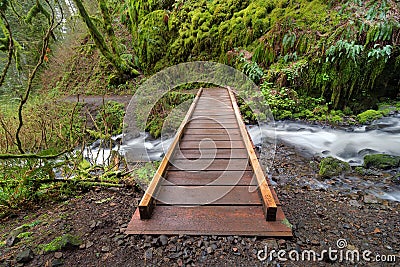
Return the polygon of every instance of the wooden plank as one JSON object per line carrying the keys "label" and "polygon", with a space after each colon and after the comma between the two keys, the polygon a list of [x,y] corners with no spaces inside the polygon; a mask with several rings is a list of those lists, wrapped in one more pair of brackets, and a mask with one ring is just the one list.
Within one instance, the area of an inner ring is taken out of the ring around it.
{"label": "wooden plank", "polygon": [[195,110],[193,114],[194,114],[195,117],[198,114],[202,115],[206,114],[211,115],[230,115],[232,114],[231,110],[229,110],[225,109],[224,111],[218,110],[211,110],[208,109],[204,110]]}
{"label": "wooden plank", "polygon": [[226,149],[241,148],[245,148],[243,141],[216,141],[208,140],[207,142],[207,139],[203,141],[187,141],[183,142],[179,145],[180,149],[194,149],[199,148],[203,149],[216,148]]}
{"label": "wooden plank", "polygon": [[250,170],[251,168],[248,162],[247,158],[245,159],[205,159],[191,160],[171,159],[170,162],[171,164],[168,168],[168,170],[196,171],[216,170],[220,170],[224,171],[225,170],[229,171],[234,170]]}
{"label": "wooden plank", "polygon": [[191,122],[189,122],[186,126],[187,129],[228,129],[237,129],[238,127],[237,123],[220,123],[216,122],[212,123]]}
{"label": "wooden plank", "polygon": [[228,114],[222,115],[216,114],[212,116],[195,115],[194,113],[192,116],[192,120],[195,119],[203,119],[218,120],[227,119],[231,120],[232,119],[236,120],[236,118],[233,113],[232,114]]}
{"label": "wooden plank", "polygon": [[236,102],[236,100],[231,89],[228,87],[228,92],[231,98],[232,103],[239,126],[240,131],[247,150],[249,155],[251,165],[256,176],[258,183],[259,191],[261,196],[265,214],[266,220],[272,221],[276,220],[277,206],[273,195],[266,181],[265,175],[258,160],[251,141],[248,134],[244,123],[241,117],[239,108]]}
{"label": "wooden plank", "polygon": [[248,157],[247,151],[243,149],[202,149],[201,151],[197,149],[186,149],[182,150],[176,151],[174,159],[198,159],[200,158],[205,159],[247,159]]}
{"label": "wooden plank", "polygon": [[186,186],[201,185],[248,185],[246,186],[252,185],[254,186],[258,184],[255,179],[253,179],[253,171],[205,171],[193,173],[194,172],[174,171],[168,171],[168,180],[164,179],[162,184],[165,186],[186,185]]}
{"label": "wooden plank", "polygon": [[232,135],[224,134],[216,135],[196,134],[191,134],[189,135],[184,135],[181,140],[182,141],[199,141],[207,139],[210,139],[216,141],[241,141],[242,139],[240,135]]}
{"label": "wooden plank", "polygon": [[224,134],[233,135],[240,135],[240,130],[238,129],[186,129],[184,132],[184,136],[187,135],[197,134],[216,135]]}
{"label": "wooden plank", "polygon": [[285,218],[281,208],[278,208],[276,221],[266,221],[261,206],[208,206],[186,207],[162,206],[158,206],[152,220],[140,220],[139,212],[136,210],[126,230],[125,234],[144,234],[161,235],[159,234],[172,235],[184,234],[191,235],[220,235],[228,236],[232,235],[251,236],[280,237],[292,237],[292,230],[283,222]]}
{"label": "wooden plank", "polygon": [[229,119],[223,118],[197,118],[191,119],[189,123],[212,123],[225,124],[225,123],[232,124],[236,124],[237,126],[237,122],[235,118],[233,117],[231,118],[227,118]]}
{"label": "wooden plank", "polygon": [[167,168],[170,159],[173,154],[178,143],[183,133],[184,127],[191,116],[202,93],[202,89],[200,89],[197,94],[190,107],[186,115],[177,131],[174,140],[170,146],[166,154],[162,160],[159,167],[156,172],[145,193],[138,207],[141,219],[149,219],[151,216],[154,208],[155,202],[154,196],[157,192],[159,185],[159,183]]}
{"label": "wooden plank", "polygon": [[236,206],[251,205],[257,205],[261,206],[262,204],[257,191],[250,193],[249,190],[249,186],[237,186],[233,185],[225,186],[202,185],[200,186],[161,186],[157,199],[158,200],[157,205],[177,205],[181,206],[183,205],[187,206],[212,205],[232,205]]}

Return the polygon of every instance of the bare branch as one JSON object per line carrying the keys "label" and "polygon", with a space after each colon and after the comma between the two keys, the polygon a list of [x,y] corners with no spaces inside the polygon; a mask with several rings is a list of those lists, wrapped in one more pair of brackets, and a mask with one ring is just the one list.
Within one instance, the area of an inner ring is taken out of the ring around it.
{"label": "bare branch", "polygon": [[[25,93],[22,97],[18,108],[18,120],[19,122],[15,137],[18,149],[21,154],[25,154],[20,137],[20,133],[23,126],[23,120],[22,111],[24,106],[28,100],[30,93],[32,89],[33,81],[40,67],[43,65],[47,50],[49,46],[49,42],[53,32],[55,28],[59,26],[61,22],[55,23],[55,13],[53,8],[51,8],[51,16],[49,19],[49,25],[45,34],[43,38],[43,42],[39,59],[36,65],[30,74],[28,79],[28,83],[26,88]],[[48,0],[44,1],[51,7],[51,5]]]}

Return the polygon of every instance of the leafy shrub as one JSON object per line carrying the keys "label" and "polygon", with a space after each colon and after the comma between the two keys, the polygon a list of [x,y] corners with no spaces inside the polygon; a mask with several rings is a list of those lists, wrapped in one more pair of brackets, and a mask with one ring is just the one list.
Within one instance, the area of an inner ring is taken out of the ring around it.
{"label": "leafy shrub", "polygon": [[96,124],[98,128],[102,133],[114,135],[122,133],[123,125],[123,120],[125,113],[125,109],[123,104],[113,101],[108,101],[101,107],[96,117]]}

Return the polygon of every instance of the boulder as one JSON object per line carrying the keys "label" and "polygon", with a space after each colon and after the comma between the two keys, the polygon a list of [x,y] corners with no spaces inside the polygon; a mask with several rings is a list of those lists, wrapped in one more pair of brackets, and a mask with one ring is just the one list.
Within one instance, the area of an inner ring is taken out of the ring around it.
{"label": "boulder", "polygon": [[320,166],[319,174],[320,176],[325,178],[330,177],[337,176],[345,172],[347,172],[351,170],[349,163],[340,160],[332,157],[328,157],[323,159],[322,159],[319,166]]}
{"label": "boulder", "polygon": [[373,155],[368,155],[364,156],[364,167],[368,168],[385,169],[390,169],[397,168],[400,164],[400,156],[395,156],[384,154],[371,154]]}

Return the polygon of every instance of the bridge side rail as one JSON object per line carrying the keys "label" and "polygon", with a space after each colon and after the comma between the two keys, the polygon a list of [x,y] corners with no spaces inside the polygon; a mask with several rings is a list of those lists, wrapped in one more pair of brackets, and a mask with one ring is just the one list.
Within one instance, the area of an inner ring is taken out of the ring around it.
{"label": "bridge side rail", "polygon": [[264,172],[262,169],[256,154],[252,143],[247,132],[245,125],[241,116],[240,111],[233,92],[231,88],[228,88],[229,95],[232,103],[239,128],[248,153],[249,159],[251,165],[257,180],[259,193],[262,201],[264,214],[267,221],[276,221],[277,207],[275,200],[266,180]]}
{"label": "bridge side rail", "polygon": [[168,165],[170,159],[173,155],[178,144],[181,138],[186,124],[190,118],[193,112],[202,93],[203,89],[201,88],[198,92],[187,113],[185,117],[179,127],[173,141],[168,150],[166,154],[163,158],[144,195],[140,202],[138,207],[139,209],[140,219],[150,219],[156,203],[156,199],[154,197],[157,193],[160,183],[162,180]]}

